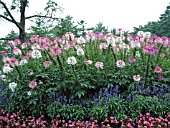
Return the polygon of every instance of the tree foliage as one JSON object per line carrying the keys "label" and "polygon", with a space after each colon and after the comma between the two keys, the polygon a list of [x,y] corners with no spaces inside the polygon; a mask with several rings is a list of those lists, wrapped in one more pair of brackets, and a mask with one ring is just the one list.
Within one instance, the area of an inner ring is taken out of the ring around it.
{"label": "tree foliage", "polygon": [[[28,16],[25,15],[26,11],[26,8],[29,7],[29,0],[12,0],[11,4],[9,7],[6,3],[5,0],[0,0],[0,7],[4,13],[0,14],[0,19],[2,19],[12,23],[19,29],[19,39],[22,41],[24,41],[26,36],[25,29],[26,20],[30,20],[30,19],[39,17],[40,18],[48,19],[47,22],[55,21],[59,19],[59,18],[56,17],[56,12],[57,10],[61,10],[61,7],[55,2],[51,0],[48,0],[48,1],[45,8],[44,9],[45,13],[41,13],[41,12]],[[14,11],[18,12],[20,16],[19,21],[17,18],[13,16],[12,11]]]}
{"label": "tree foliage", "polygon": [[156,34],[160,36],[163,36],[170,37],[170,6],[169,4],[166,8],[165,12],[164,13],[160,15],[159,20],[159,21],[148,22],[146,25],[142,26],[141,25],[138,27],[134,27],[134,33],[137,33],[139,31],[150,31],[152,33]]}

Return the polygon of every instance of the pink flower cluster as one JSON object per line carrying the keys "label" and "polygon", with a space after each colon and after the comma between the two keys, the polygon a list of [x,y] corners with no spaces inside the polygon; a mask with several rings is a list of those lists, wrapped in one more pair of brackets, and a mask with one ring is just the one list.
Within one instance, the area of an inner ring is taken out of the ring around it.
{"label": "pink flower cluster", "polygon": [[39,127],[44,128],[48,127],[55,128],[79,128],[97,128],[101,126],[103,128],[112,128],[116,127],[125,128],[169,128],[170,126],[170,113],[167,113],[164,118],[160,116],[156,118],[152,117],[151,117],[149,113],[147,113],[144,115],[140,114],[138,120],[135,121],[135,123],[132,119],[125,116],[124,119],[119,121],[115,119],[116,118],[110,116],[106,118],[103,122],[99,123],[99,121],[91,117],[89,121],[81,121],[79,120],[75,121],[69,120],[68,121],[60,119],[60,115],[57,115],[56,118],[58,119],[55,119],[51,120],[51,124],[46,122],[44,115],[36,119],[35,117],[30,116],[26,117],[21,114],[21,112],[13,113],[11,114],[2,110],[1,109],[0,118],[0,126],[2,127],[9,128],[13,127],[24,128],[30,127],[35,128]]}
{"label": "pink flower cluster", "polygon": [[10,114],[11,113],[6,112],[3,110],[1,110],[0,117],[0,127],[3,128],[3,127],[8,128],[13,128],[11,127],[15,128],[13,127],[18,128],[29,128],[27,127],[38,128],[36,127],[46,128],[47,123],[46,122],[44,119],[44,116],[43,115],[37,119],[35,119],[35,117],[30,116],[26,117],[21,114],[21,112],[14,113]]}

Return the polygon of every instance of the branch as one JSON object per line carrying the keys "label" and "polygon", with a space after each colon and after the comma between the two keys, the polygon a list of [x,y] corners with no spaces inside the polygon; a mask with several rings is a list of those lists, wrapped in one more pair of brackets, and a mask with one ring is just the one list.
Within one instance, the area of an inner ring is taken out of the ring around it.
{"label": "branch", "polygon": [[14,38],[0,38],[0,40],[14,40]]}
{"label": "branch", "polygon": [[[0,4],[4,7],[9,16],[10,16],[11,20],[8,20],[9,21],[13,23],[20,29],[22,29],[22,28],[18,23],[17,21],[16,23],[16,21],[9,10],[5,3],[0,0]],[[6,18],[2,17],[7,20],[8,19],[6,16]]]}
{"label": "branch", "polygon": [[0,17],[1,17],[10,22],[14,23],[14,21],[2,15],[0,15]]}
{"label": "branch", "polygon": [[53,16],[49,16],[43,15],[45,16],[39,15],[34,15],[30,16],[24,18],[26,19],[29,19],[37,17],[42,18],[49,18],[54,20],[58,20],[60,18],[51,17]]}

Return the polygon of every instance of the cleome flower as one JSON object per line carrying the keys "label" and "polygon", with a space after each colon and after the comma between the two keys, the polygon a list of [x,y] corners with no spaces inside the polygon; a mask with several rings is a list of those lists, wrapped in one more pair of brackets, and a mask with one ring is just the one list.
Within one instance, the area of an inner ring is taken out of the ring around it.
{"label": "cleome flower", "polygon": [[95,67],[99,69],[103,69],[104,64],[101,62],[96,62],[95,65]]}
{"label": "cleome flower", "polygon": [[75,65],[77,62],[76,58],[73,56],[69,57],[68,56],[67,63],[70,65]]}
{"label": "cleome flower", "polygon": [[16,89],[17,84],[14,82],[10,83],[9,84],[9,88],[14,92],[15,87]]}
{"label": "cleome flower", "polygon": [[92,64],[92,61],[90,60],[85,60],[84,63],[86,66]]}
{"label": "cleome flower", "polygon": [[43,64],[43,65],[46,69],[48,67],[53,63],[51,61],[45,61]]}
{"label": "cleome flower", "polygon": [[141,79],[140,75],[134,75],[133,77],[134,81],[138,81],[137,82],[141,80]]}
{"label": "cleome flower", "polygon": [[84,50],[82,48],[78,48],[77,51],[77,55],[80,56],[84,56]]}
{"label": "cleome flower", "polygon": [[35,59],[41,58],[42,56],[40,51],[38,50],[33,50],[31,54],[31,57]]}
{"label": "cleome flower", "polygon": [[116,66],[120,68],[126,67],[125,66],[125,62],[123,60],[119,60],[116,62]]}

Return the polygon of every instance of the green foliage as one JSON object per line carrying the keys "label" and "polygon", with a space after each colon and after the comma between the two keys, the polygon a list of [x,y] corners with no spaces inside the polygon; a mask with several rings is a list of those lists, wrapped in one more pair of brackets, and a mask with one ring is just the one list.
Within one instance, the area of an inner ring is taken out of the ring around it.
{"label": "green foliage", "polygon": [[59,22],[55,27],[50,30],[50,32],[54,34],[56,38],[57,37],[60,37],[67,32],[73,32],[75,35],[77,31],[77,27],[78,26],[74,25],[73,17],[68,15],[69,16],[67,16],[60,21]]}
{"label": "green foliage", "polygon": [[99,24],[98,22],[93,30],[94,32],[98,32],[96,31],[101,32],[104,34],[108,33],[108,28],[105,26],[104,26],[102,22],[99,22]]}
{"label": "green foliage", "polygon": [[159,20],[160,21],[148,22],[146,25],[142,26],[141,25],[138,27],[134,27],[134,33],[137,33],[139,31],[148,31],[152,33],[157,34],[159,36],[161,36],[170,37],[170,6],[169,4],[166,8],[165,12],[163,13],[165,14],[161,14]]}

